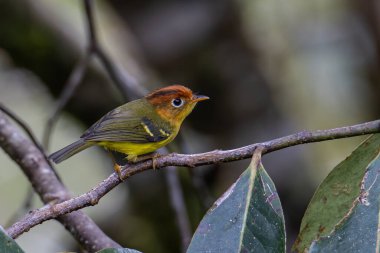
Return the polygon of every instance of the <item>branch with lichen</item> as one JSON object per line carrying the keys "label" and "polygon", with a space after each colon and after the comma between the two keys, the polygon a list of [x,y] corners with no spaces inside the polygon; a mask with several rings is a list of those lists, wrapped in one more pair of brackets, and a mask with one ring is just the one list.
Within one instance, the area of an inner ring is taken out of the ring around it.
{"label": "branch with lichen", "polygon": [[[261,147],[263,155],[274,151],[302,144],[350,137],[378,133],[380,132],[380,120],[377,120],[361,124],[325,130],[309,131],[305,131],[268,141],[230,150],[217,150],[204,153],[194,154],[181,154],[173,153],[156,158],[154,163],[155,169],[171,166],[196,167],[209,164],[213,164],[229,162],[250,158],[257,147]],[[116,173],[113,173],[90,191],[77,197],[66,200],[60,203],[48,205],[30,212],[21,219],[6,230],[11,237],[15,238],[37,225],[45,221],[56,218],[61,216],[86,207],[96,205],[102,197],[122,182]],[[126,165],[121,174],[123,181],[134,175],[153,168],[153,164],[152,160],[146,160],[138,163]],[[4,137],[0,127],[0,140]]]}

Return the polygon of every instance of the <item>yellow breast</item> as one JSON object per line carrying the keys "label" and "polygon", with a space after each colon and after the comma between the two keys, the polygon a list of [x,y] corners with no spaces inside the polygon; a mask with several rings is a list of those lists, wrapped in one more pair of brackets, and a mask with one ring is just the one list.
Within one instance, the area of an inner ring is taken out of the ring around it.
{"label": "yellow breast", "polygon": [[169,143],[174,139],[175,135],[174,135],[160,142],[135,143],[125,142],[110,142],[106,141],[98,142],[97,144],[106,148],[107,149],[116,151],[127,155],[127,160],[132,161],[136,161],[137,157],[137,156],[147,154],[153,152]]}

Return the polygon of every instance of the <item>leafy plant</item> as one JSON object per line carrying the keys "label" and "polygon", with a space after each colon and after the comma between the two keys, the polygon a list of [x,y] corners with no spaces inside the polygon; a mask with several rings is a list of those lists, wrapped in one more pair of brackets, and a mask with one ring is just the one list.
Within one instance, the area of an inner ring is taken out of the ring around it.
{"label": "leafy plant", "polygon": [[[379,250],[379,205],[380,185],[377,181],[380,171],[380,135],[378,134],[370,137],[363,143],[346,159],[334,168],[318,188],[307,209],[303,218],[299,235],[292,248],[293,252],[374,252]],[[256,154],[248,168],[228,191],[216,202],[203,219],[197,229],[187,252],[191,253],[200,252],[285,252],[285,233],[282,209],[274,184],[259,161]]]}

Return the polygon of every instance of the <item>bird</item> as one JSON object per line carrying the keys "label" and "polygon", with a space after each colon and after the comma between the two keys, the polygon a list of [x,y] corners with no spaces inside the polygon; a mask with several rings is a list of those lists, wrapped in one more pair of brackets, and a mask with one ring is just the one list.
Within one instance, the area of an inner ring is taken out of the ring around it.
{"label": "bird", "polygon": [[[192,111],[198,102],[210,99],[207,96],[194,93],[187,87],[180,85],[172,85],[155,90],[144,97],[124,104],[112,110],[106,114],[85,131],[77,141],[55,152],[48,157],[55,163],[59,163],[84,150],[92,146],[100,146],[109,151],[116,151],[126,155],[127,161],[133,163],[137,161],[139,156],[153,153],[158,149],[172,142],[177,135],[184,120]],[[121,167],[114,161],[114,168],[121,180]]]}

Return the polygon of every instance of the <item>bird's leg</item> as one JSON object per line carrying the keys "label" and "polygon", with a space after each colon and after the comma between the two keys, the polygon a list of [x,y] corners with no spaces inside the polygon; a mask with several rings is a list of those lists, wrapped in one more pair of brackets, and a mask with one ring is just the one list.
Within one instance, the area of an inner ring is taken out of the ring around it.
{"label": "bird's leg", "polygon": [[126,158],[128,161],[129,162],[135,163],[143,161],[150,159],[152,159],[152,166],[155,171],[156,167],[156,160],[154,160],[160,156],[161,155],[157,152],[154,152],[150,153],[138,156],[132,155],[128,155]]}
{"label": "bird's leg", "polygon": [[115,158],[111,151],[109,150],[107,150],[113,162],[114,171],[117,173],[120,180],[123,181],[121,173],[121,170],[122,166],[121,166],[117,163]]}
{"label": "bird's leg", "polygon": [[120,180],[123,181],[121,173],[121,169],[122,167],[118,164],[115,162],[114,165],[114,171],[117,173]]}

